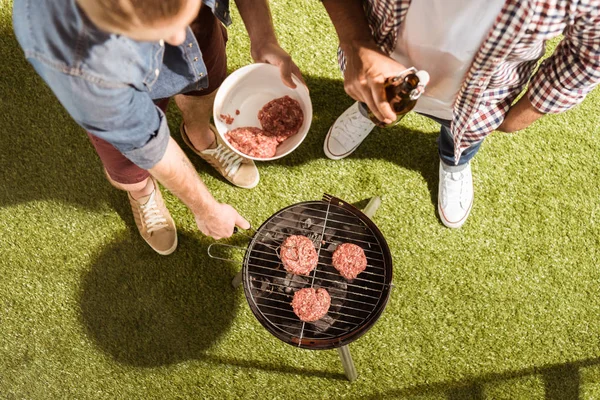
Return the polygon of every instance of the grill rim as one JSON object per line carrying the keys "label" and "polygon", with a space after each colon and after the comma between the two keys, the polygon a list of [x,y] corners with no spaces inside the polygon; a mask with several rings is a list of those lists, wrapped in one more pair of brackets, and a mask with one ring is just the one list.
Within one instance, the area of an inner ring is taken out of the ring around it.
{"label": "grill rim", "polygon": [[[387,241],[375,223],[360,210],[352,205],[336,197],[325,195],[323,200],[313,200],[296,203],[280,209],[267,218],[253,234],[246,248],[242,266],[242,280],[246,299],[252,312],[264,328],[273,335],[284,342],[297,347],[315,350],[323,350],[336,348],[348,345],[362,336],[373,326],[380,317],[388,303],[391,293],[393,273],[392,257]],[[270,231],[264,228],[278,216],[287,210],[298,207],[306,207],[312,204],[319,204],[323,205],[332,204],[349,212],[365,224],[372,232],[372,238],[378,242],[381,248],[381,253],[384,266],[383,282],[381,292],[381,296],[373,309],[361,323],[344,334],[338,335],[331,339],[322,338],[314,339],[301,338],[284,331],[266,318],[262,314],[251,292],[251,286],[249,269],[250,255],[256,244],[262,243],[257,238],[266,231]]]}

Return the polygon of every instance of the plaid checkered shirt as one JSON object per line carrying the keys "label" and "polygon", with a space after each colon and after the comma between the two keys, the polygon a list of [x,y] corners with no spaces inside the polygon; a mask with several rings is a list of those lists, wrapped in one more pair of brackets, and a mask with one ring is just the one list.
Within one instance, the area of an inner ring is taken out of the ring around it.
{"label": "plaid checkered shirt", "polygon": [[[507,0],[486,38],[478,51],[461,87],[454,105],[451,129],[454,137],[456,163],[464,149],[481,140],[500,125],[513,102],[525,86],[529,84],[526,95],[534,107],[542,113],[559,113],[567,110],[582,102],[585,97],[600,81],[600,0]],[[363,7],[375,41],[387,55],[395,49],[398,32],[410,5],[411,0],[363,0]],[[535,71],[538,60],[545,54],[545,42],[562,34],[564,35],[553,54],[542,62],[539,69]],[[340,51],[338,55],[343,70],[345,64],[344,54]]]}

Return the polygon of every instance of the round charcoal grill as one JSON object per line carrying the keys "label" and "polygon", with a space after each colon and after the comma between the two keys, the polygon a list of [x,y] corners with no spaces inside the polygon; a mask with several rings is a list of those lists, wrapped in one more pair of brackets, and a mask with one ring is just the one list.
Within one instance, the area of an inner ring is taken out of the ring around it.
{"label": "round charcoal grill", "polygon": [[[257,229],[246,249],[242,269],[233,283],[235,287],[242,281],[249,306],[258,320],[268,331],[281,340],[294,346],[309,349],[324,349],[339,348],[345,370],[353,366],[347,345],[361,336],[371,328],[383,311],[389,298],[392,284],[392,260],[388,245],[378,228],[363,212],[335,197],[324,195],[323,200],[302,202],[287,207],[274,214]],[[279,257],[279,250],[283,241],[290,235],[303,235],[312,240],[319,256],[317,267],[307,276],[291,274],[285,270]],[[294,313],[291,304],[295,292],[301,288],[326,288],[331,298],[331,304],[326,316],[315,322],[303,322]],[[343,243],[353,243],[363,248],[367,261],[367,268],[353,280],[346,280],[332,265],[332,255],[337,246]]]}
{"label": "round charcoal grill", "polygon": [[[266,329],[284,342],[300,347],[312,349],[327,349],[346,345],[364,334],[380,316],[389,298],[392,275],[391,255],[384,238],[376,226],[360,211],[338,199],[330,198],[326,201],[312,201],[295,204],[281,210],[269,218],[257,231],[249,244],[244,258],[243,273],[244,290],[250,306],[257,318]],[[285,270],[279,258],[279,246],[289,235],[303,235],[312,240],[319,256],[318,266],[308,276],[291,274]],[[331,305],[326,316],[315,322],[302,322],[293,312],[291,302],[296,291],[306,287],[325,288],[331,296]],[[341,243],[354,243],[364,250],[369,265],[355,280],[348,281],[331,265],[333,252]]]}

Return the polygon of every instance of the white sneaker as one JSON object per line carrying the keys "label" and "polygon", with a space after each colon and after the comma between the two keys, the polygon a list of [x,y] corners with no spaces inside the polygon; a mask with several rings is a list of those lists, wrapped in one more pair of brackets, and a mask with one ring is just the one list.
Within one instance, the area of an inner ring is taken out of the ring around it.
{"label": "white sneaker", "polygon": [[449,166],[440,161],[439,174],[438,211],[441,221],[446,227],[453,228],[460,228],[466,220],[472,208],[474,196],[471,168],[469,163],[464,166]]}
{"label": "white sneaker", "polygon": [[342,114],[341,114],[330,128],[324,143],[324,151],[327,157],[334,160],[341,159],[351,154],[362,142],[369,134],[375,126],[373,122],[362,114],[359,109],[359,103],[357,101]]}

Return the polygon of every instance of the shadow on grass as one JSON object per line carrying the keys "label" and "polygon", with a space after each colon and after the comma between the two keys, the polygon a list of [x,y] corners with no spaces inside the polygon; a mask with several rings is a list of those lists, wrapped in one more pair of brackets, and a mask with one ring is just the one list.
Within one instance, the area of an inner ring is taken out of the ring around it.
{"label": "shadow on grass", "polygon": [[202,357],[204,351],[216,342],[231,326],[237,305],[237,297],[229,282],[234,274],[233,265],[208,258],[205,253],[209,242],[180,231],[178,249],[171,256],[158,256],[135,234],[123,235],[110,245],[103,248],[92,262],[89,271],[83,276],[80,297],[82,321],[88,332],[102,350],[121,363],[144,367],[159,366]]}
{"label": "shadow on grass", "polygon": [[[233,357],[226,357],[210,355],[206,355],[200,360],[216,364],[221,364],[252,370],[259,370],[281,374],[287,374],[295,376],[316,377],[324,379],[340,380],[343,381],[347,380],[346,376],[340,372],[339,373],[306,368],[298,368],[287,365],[283,365],[279,363],[268,363],[263,361],[253,360],[246,360]],[[342,367],[340,364],[340,370]],[[281,345],[284,346],[283,342]]]}
{"label": "shadow on grass", "polygon": [[152,367],[168,365],[188,360],[199,360],[210,363],[296,375],[315,376],[333,379],[345,379],[343,374],[317,370],[295,368],[290,366],[234,357],[214,356],[206,352],[230,329],[238,306],[240,288],[234,289],[231,285],[231,280],[240,266],[207,257],[207,248],[211,241],[186,233],[179,232],[179,248],[171,255],[163,257],[157,255],[135,234],[124,234],[99,252],[82,278],[82,288],[80,293],[81,321],[87,332],[100,349],[120,363],[140,367]]}
{"label": "shadow on grass", "polygon": [[419,398],[426,395],[437,396],[451,400],[483,400],[491,397],[485,395],[485,385],[501,381],[522,378],[538,374],[544,382],[544,400],[580,400],[580,381],[579,368],[588,367],[600,364],[600,358],[591,358],[571,363],[558,364],[496,374],[487,374],[475,378],[452,382],[443,382],[416,386],[400,389],[394,389],[384,390],[367,397],[361,395],[360,400],[374,400],[400,398],[404,399]]}
{"label": "shadow on grass", "polygon": [[100,161],[83,130],[72,120],[43,81],[26,60],[11,30],[5,26],[0,29],[0,44],[4,55],[0,59],[0,108],[2,112],[2,134],[0,138],[0,181],[2,185],[0,192],[0,207],[40,200],[51,200],[96,209],[108,204],[114,207],[122,215],[132,214],[127,209],[127,199],[110,186],[104,177]]}
{"label": "shadow on grass", "polygon": [[[3,56],[0,60],[0,106],[2,110],[2,127],[4,134],[0,136],[0,181],[2,185],[0,192],[0,207],[38,200],[53,200],[95,209],[107,204],[116,209],[123,217],[129,213],[122,196],[112,194],[113,190],[105,180],[99,160],[82,129],[70,118],[49,89],[25,59],[9,27],[3,27],[0,31]],[[430,191],[436,192],[437,171],[436,134],[426,134],[399,127],[385,130],[376,130],[351,157],[361,159],[387,159],[408,169],[420,171],[428,183]],[[344,92],[342,81],[322,78],[305,74],[305,78],[310,88],[313,103],[314,115],[310,133],[304,142],[295,152],[272,164],[287,167],[295,167],[314,159],[326,159],[321,146],[331,123],[353,102]],[[214,170],[191,152],[183,143],[178,132],[178,127],[181,120],[179,113],[172,104],[168,114],[170,127],[174,137],[186,152],[198,170],[220,178]],[[329,161],[333,167],[336,161]],[[298,182],[299,189],[303,182]]]}

